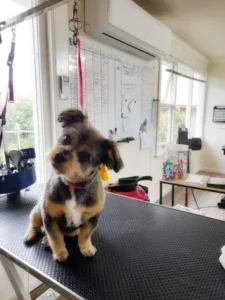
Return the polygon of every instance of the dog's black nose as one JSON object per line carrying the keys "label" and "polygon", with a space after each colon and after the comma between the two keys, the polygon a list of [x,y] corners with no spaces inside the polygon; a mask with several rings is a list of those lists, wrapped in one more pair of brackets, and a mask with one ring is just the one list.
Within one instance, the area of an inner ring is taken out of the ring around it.
{"label": "dog's black nose", "polygon": [[54,160],[54,163],[59,164],[60,164],[66,161],[66,157],[64,153],[63,152],[60,152],[56,153]]}

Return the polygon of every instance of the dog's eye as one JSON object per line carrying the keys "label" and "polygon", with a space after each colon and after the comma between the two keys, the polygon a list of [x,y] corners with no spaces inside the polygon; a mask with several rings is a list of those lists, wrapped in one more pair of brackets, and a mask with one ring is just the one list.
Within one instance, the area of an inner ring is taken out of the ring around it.
{"label": "dog's eye", "polygon": [[78,154],[78,158],[79,162],[84,163],[84,162],[88,162],[90,159],[90,154],[86,152],[79,152]]}
{"label": "dog's eye", "polygon": [[68,135],[64,135],[66,136],[63,136],[62,140],[62,144],[65,145],[70,145],[71,143],[71,137]]}

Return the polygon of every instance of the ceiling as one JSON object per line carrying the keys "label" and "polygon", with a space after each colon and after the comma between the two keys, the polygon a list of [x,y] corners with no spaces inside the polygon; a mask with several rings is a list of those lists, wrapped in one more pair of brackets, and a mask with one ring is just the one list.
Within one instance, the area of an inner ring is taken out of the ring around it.
{"label": "ceiling", "polygon": [[212,60],[220,60],[225,59],[225,0],[132,0],[135,2],[168,27],[178,36],[189,44]]}
{"label": "ceiling", "polygon": [[21,5],[27,8],[30,8],[31,6],[31,0],[13,0],[11,1],[16,2]]}

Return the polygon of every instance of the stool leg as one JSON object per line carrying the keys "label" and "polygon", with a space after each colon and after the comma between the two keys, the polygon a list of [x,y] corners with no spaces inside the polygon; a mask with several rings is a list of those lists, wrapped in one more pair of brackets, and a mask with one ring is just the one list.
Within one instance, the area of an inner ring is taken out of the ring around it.
{"label": "stool leg", "polygon": [[0,259],[4,269],[10,281],[18,299],[19,300],[31,300],[31,298],[29,294],[26,290],[20,277],[16,269],[14,264],[8,259],[1,255],[0,254]]}

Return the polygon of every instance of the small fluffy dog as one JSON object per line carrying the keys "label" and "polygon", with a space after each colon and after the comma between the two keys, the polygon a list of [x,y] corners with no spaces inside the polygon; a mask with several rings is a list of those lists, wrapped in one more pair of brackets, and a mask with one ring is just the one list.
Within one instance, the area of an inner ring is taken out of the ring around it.
{"label": "small fluffy dog", "polygon": [[32,211],[30,215],[30,223],[24,239],[26,243],[34,241],[37,237],[37,233],[43,225],[46,234],[43,239],[44,246],[49,245],[52,251],[54,259],[58,261],[65,261],[69,255],[65,245],[64,236],[71,236],[78,235],[78,245],[83,256],[94,256],[96,252],[96,248],[92,245],[91,236],[97,225],[99,216],[104,206],[104,191],[98,171],[98,166],[103,163],[109,168],[117,172],[123,167],[123,163],[118,151],[116,143],[104,138],[88,121],[87,117],[80,110],[68,110],[63,112],[59,115],[58,120],[62,125],[63,129],[57,145],[52,151],[50,155],[50,160],[54,169],[53,173],[47,182],[42,198]]}

